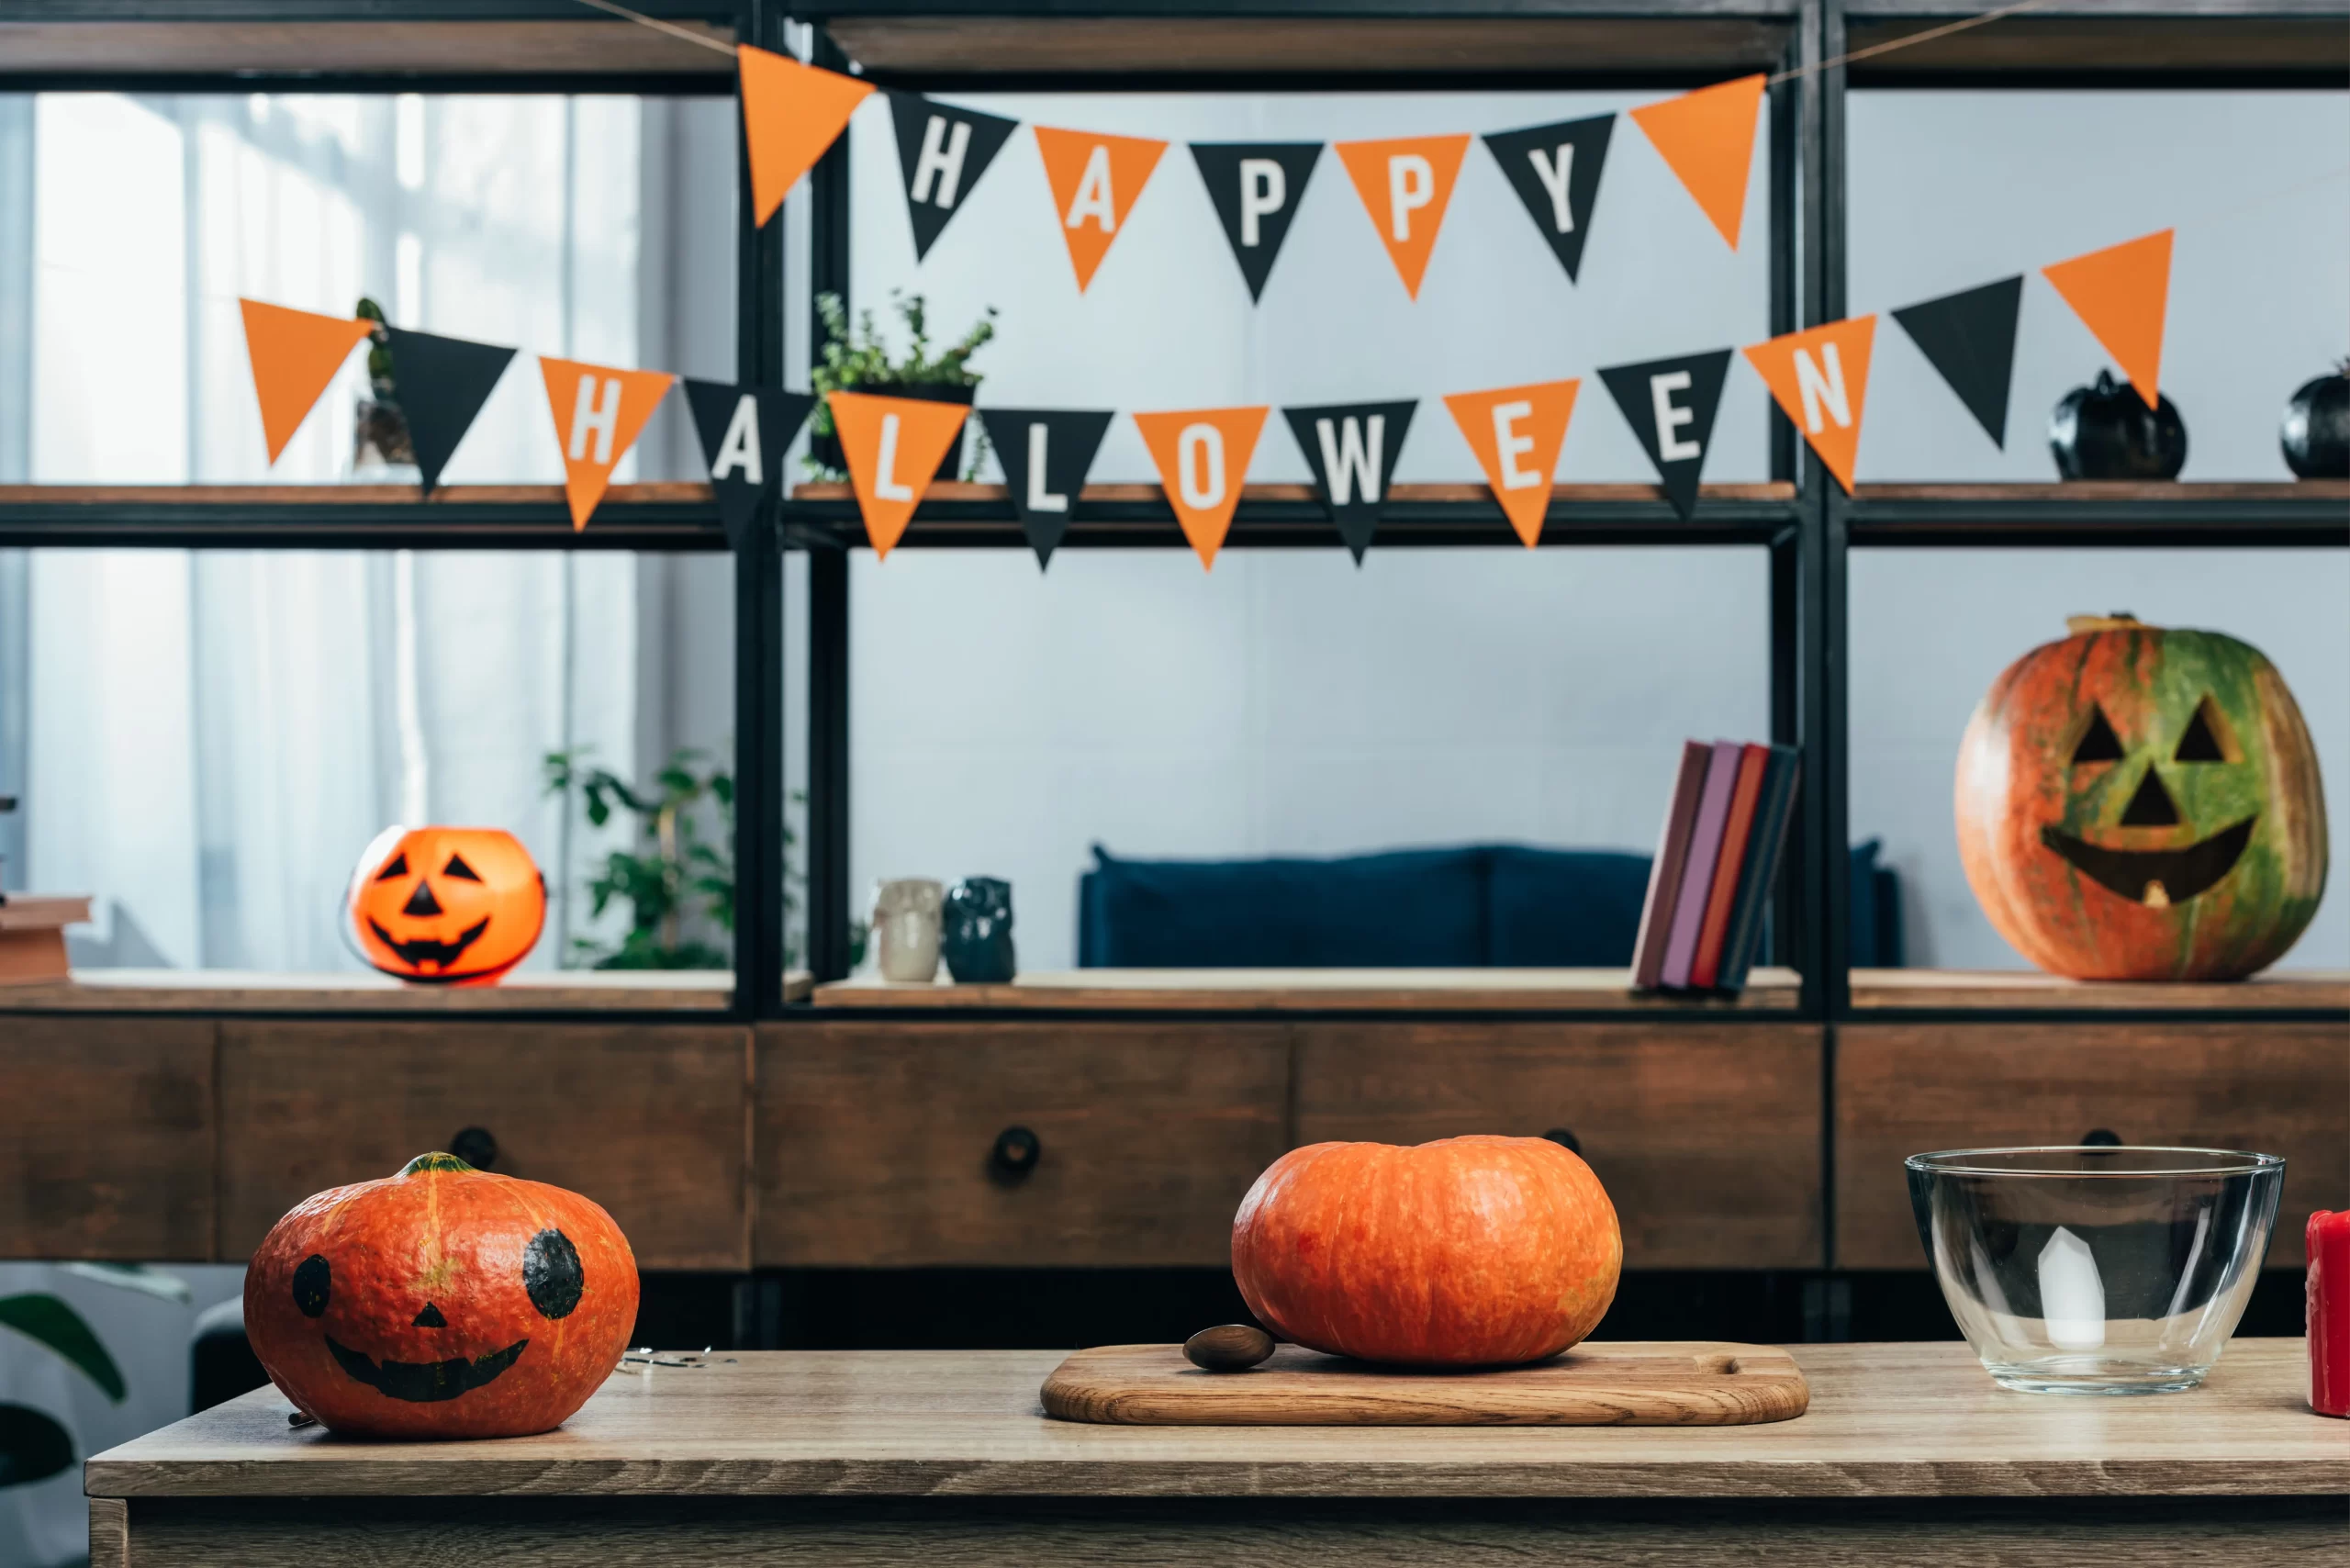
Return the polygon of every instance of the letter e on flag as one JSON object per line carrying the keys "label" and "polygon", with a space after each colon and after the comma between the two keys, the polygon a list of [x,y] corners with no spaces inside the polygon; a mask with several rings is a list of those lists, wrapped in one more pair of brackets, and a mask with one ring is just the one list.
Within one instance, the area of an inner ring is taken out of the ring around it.
{"label": "letter e on flag", "polygon": [[1443,398],[1462,435],[1475,454],[1496,498],[1521,541],[1530,548],[1539,543],[1552,488],[1554,472],[1579,390],[1579,380],[1571,379],[1486,391],[1448,395]]}

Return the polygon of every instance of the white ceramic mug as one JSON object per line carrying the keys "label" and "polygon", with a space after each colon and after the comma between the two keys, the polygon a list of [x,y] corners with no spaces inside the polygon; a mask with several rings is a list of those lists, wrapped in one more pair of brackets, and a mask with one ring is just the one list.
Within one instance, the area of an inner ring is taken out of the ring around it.
{"label": "white ceramic mug", "polygon": [[875,948],[877,969],[883,980],[894,983],[930,983],[935,980],[940,956],[943,885],[935,879],[911,878],[877,881],[870,915],[870,935]]}

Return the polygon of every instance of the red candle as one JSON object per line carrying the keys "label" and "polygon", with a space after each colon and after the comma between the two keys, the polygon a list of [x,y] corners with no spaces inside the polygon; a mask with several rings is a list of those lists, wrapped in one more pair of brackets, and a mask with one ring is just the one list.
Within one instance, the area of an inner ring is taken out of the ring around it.
{"label": "red candle", "polygon": [[2350,1417],[2350,1212],[2318,1211],[2311,1215],[2307,1228],[2307,1328],[2311,1368],[2311,1399],[2313,1411],[2323,1416]]}

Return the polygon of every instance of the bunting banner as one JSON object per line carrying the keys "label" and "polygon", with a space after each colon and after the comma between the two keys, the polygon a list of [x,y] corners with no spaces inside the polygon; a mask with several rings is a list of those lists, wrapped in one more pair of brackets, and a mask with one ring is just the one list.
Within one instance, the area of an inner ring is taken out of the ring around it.
{"label": "bunting banner", "polygon": [[1759,73],[1632,108],[1628,112],[1730,247],[1739,248],[1753,145],[1766,77]]}
{"label": "bunting banner", "polygon": [[1483,140],[1572,282],[1579,281],[1579,267],[1615,117],[1606,115],[1500,133],[1487,133]]}
{"label": "bunting banner", "polygon": [[942,460],[958,439],[969,410],[968,405],[835,391],[826,396],[870,544],[879,560],[897,545]]}
{"label": "bunting banner", "polygon": [[746,45],[737,45],[737,57],[744,142],[756,225],[766,225],[790,190],[844,131],[852,114],[875,89],[872,84],[849,75],[804,65],[789,56]]}
{"label": "bunting banner", "polygon": [[1285,418],[1312,470],[1315,486],[1359,566],[1367,553],[1384,509],[1387,490],[1416,405],[1415,400],[1283,409]]}
{"label": "bunting banner", "polygon": [[2168,284],[2175,230],[2166,230],[2043,267],[2041,271],[2109,354],[2148,408],[2159,407],[2158,381],[2165,323]]}
{"label": "bunting banner", "polygon": [[769,386],[732,385],[686,378],[684,387],[719,511],[730,544],[740,550],[759,504],[780,484],[786,453],[814,404],[814,396]]}
{"label": "bunting banner", "polygon": [[1443,399],[1479,462],[1495,498],[1521,541],[1531,549],[1539,544],[1561,445],[1575,405],[1580,381],[1570,379],[1479,392],[1448,395]]}
{"label": "bunting banner", "polygon": [[942,104],[915,95],[893,92],[889,95],[901,176],[918,260],[925,255],[1017,127],[1017,121]]}
{"label": "bunting banner", "polygon": [[385,330],[400,405],[421,477],[420,489],[427,498],[439,484],[440,476],[517,353],[513,348],[425,333],[386,325]]}
{"label": "bunting banner", "polygon": [[1416,300],[1471,138],[1460,134],[1333,143],[1410,297]]}
{"label": "bunting banner", "polygon": [[1008,497],[1042,569],[1046,566],[1068,530],[1072,501],[1080,494],[1095,455],[1114,415],[1111,410],[981,409],[982,429],[1003,471]]}
{"label": "bunting banner", "polygon": [[1782,336],[1741,351],[1762,378],[1781,409],[1795,421],[1821,462],[1850,495],[1863,413],[1875,317],[1865,315]]}
{"label": "bunting banner", "polygon": [[1322,151],[1322,143],[1194,143],[1189,144],[1193,160],[1248,286],[1252,302],[1260,301],[1263,288]]}
{"label": "bunting banner", "polygon": [[1058,129],[1036,125],[1033,129],[1080,293],[1089,286],[1168,145],[1167,141]]}
{"label": "bunting banner", "polygon": [[320,315],[241,297],[239,302],[243,320],[250,365],[261,416],[269,463],[274,465],[352,350],[374,328],[372,320]]}
{"label": "bunting banner", "polygon": [[1732,354],[1728,348],[1680,357],[1599,369],[1597,373],[1657,470],[1664,496],[1684,522],[1693,515],[1699,494],[1702,472]]}
{"label": "bunting banner", "polygon": [[1269,408],[1258,407],[1139,413],[1132,416],[1159,472],[1163,487],[1184,535],[1203,561],[1203,569],[1211,569],[1226,535]]}
{"label": "bunting banner", "polygon": [[607,488],[612,473],[677,377],[666,372],[621,369],[542,356],[540,364],[557,438],[563,448],[566,497],[575,531],[583,530]]}
{"label": "bunting banner", "polygon": [[2020,274],[1895,310],[1890,314],[1994,442],[2003,449],[2023,278]]}

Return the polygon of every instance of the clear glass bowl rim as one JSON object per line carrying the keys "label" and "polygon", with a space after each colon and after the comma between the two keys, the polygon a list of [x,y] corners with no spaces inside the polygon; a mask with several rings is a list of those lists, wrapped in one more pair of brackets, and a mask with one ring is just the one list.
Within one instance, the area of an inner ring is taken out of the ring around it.
{"label": "clear glass bowl rim", "polygon": [[[2216,1177],[2254,1175],[2285,1169],[2286,1157],[2246,1151],[2163,1146],[2057,1145],[1967,1148],[1915,1154],[1905,1159],[1905,1168],[1923,1174],[2039,1180],[2120,1180],[2172,1177]],[[2027,1164],[1981,1163],[1999,1157],[2081,1156],[2160,1155],[2180,1157],[2167,1165],[2094,1170],[2076,1167],[2033,1169]]]}

